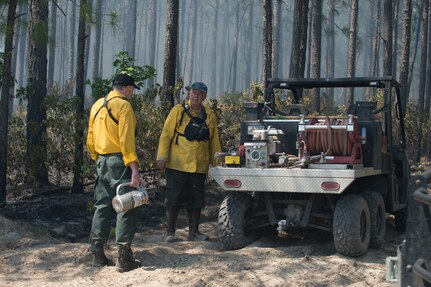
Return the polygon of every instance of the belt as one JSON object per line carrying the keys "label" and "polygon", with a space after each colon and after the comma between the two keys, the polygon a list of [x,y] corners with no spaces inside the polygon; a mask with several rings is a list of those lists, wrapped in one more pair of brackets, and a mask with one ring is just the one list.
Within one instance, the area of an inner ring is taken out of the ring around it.
{"label": "belt", "polygon": [[118,157],[122,157],[122,153],[110,153],[106,154],[99,154],[99,156],[106,157],[114,156]]}

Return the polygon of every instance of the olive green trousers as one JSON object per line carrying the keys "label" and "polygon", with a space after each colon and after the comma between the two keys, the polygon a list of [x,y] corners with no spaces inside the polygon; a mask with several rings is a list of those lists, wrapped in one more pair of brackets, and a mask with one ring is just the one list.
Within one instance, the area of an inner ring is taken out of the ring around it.
{"label": "olive green trousers", "polygon": [[[115,241],[120,254],[131,254],[131,243],[137,228],[138,212],[137,208],[121,213],[116,213],[112,206],[112,200],[116,193],[116,189],[119,184],[130,181],[131,177],[131,171],[130,167],[126,167],[123,162],[121,154],[112,154],[110,155],[100,155],[96,162],[98,177],[94,193],[94,204],[95,212],[93,216],[90,238],[92,252],[102,249],[104,244],[108,241],[110,233],[112,220],[116,215]],[[125,189],[120,190],[122,193],[130,191]]]}

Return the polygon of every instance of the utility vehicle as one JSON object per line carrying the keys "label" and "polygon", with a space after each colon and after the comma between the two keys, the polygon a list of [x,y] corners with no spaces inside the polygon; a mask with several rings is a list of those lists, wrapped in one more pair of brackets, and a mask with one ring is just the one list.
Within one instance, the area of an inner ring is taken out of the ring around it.
{"label": "utility vehicle", "polygon": [[[271,230],[282,236],[288,236],[291,228],[309,227],[332,233],[336,251],[346,256],[359,256],[365,253],[369,247],[378,248],[385,238],[386,212],[395,215],[395,226],[401,230],[405,229],[409,167],[407,159],[403,112],[401,107],[400,84],[390,77],[370,78],[298,79],[267,79],[265,86],[264,102],[244,103],[245,119],[241,124],[240,144],[235,150],[219,153],[223,165],[210,168],[209,174],[227,194],[220,207],[218,220],[219,238],[226,249],[239,249],[251,243],[259,232]],[[357,98],[362,91],[374,95],[371,100],[354,102],[342,115],[317,115],[301,102],[304,95],[311,93],[312,89],[319,89],[322,95],[328,94],[331,88],[338,95],[345,95],[349,88]],[[276,95],[284,100],[276,100]]]}

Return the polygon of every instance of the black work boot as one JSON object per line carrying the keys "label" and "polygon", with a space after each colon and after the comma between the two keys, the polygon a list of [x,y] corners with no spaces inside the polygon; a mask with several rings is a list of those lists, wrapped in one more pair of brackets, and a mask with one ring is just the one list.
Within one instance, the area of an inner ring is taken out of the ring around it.
{"label": "black work boot", "polygon": [[106,257],[103,249],[98,249],[92,252],[92,266],[95,267],[101,267],[110,265],[108,258]]}
{"label": "black work boot", "polygon": [[180,208],[177,206],[174,206],[170,207],[166,207],[166,216],[167,230],[166,235],[164,241],[167,242],[171,242],[175,241],[175,237],[176,223],[178,215]]}
{"label": "black work boot", "polygon": [[140,261],[133,258],[131,251],[128,253],[119,252],[119,257],[117,258],[116,267],[118,272],[125,272],[141,267],[142,265]]}
{"label": "black work boot", "polygon": [[205,234],[201,233],[200,233],[198,228],[200,219],[201,209],[189,209],[188,211],[189,225],[189,230],[188,241],[204,241],[209,240],[209,236]]}

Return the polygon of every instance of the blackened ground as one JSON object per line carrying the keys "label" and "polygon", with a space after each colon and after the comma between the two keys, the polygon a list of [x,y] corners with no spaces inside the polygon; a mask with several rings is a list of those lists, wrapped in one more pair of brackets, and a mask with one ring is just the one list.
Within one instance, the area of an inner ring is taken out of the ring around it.
{"label": "blackened ground", "polygon": [[[5,207],[0,209],[0,213],[10,220],[21,220],[31,224],[34,227],[38,229],[47,230],[51,236],[66,242],[83,242],[88,241],[88,237],[90,232],[93,212],[93,185],[88,185],[85,189],[83,193],[75,194],[71,194],[70,189],[53,186],[46,186],[42,188],[32,189],[23,189],[19,192],[8,192],[7,203]],[[149,204],[139,207],[139,221],[138,232],[144,228],[164,228],[165,223],[164,188],[163,179],[157,186],[151,186],[147,189],[153,195]],[[213,221],[217,219],[218,209],[219,205],[223,199],[224,193],[217,189],[214,184],[210,183],[207,190],[206,197],[206,204],[201,217],[201,221]],[[184,228],[187,224],[187,217],[186,213],[183,209],[180,213],[178,221],[178,228]],[[115,219],[112,219],[112,227],[115,227]]]}

